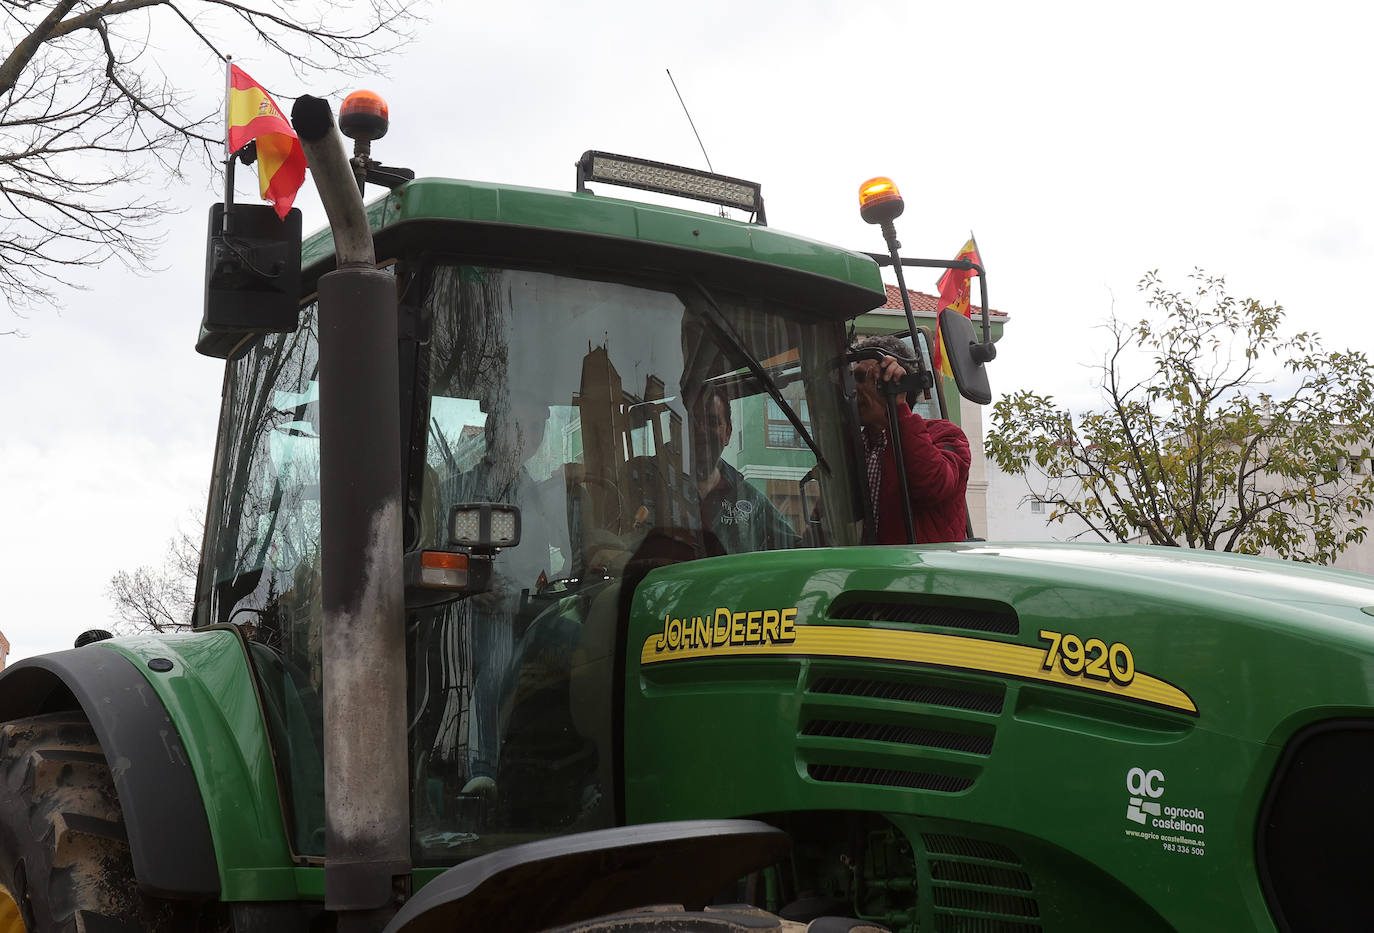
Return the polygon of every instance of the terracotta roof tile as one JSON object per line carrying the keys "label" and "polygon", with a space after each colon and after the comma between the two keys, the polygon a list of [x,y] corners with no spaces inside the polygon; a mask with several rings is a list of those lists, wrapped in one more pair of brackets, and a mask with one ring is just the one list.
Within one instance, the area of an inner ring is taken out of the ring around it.
{"label": "terracotta roof tile", "polygon": [[[908,289],[913,311],[934,313],[938,311],[938,296]],[[885,309],[904,310],[899,289],[896,285],[885,283],[887,302],[881,307]],[[1003,312],[990,308],[988,313],[995,316],[1006,316]]]}

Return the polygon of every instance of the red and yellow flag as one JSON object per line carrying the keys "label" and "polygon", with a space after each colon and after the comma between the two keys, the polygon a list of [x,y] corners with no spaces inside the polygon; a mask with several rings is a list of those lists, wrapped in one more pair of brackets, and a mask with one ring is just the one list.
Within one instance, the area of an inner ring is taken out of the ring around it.
{"label": "red and yellow flag", "polygon": [[268,92],[238,67],[231,64],[229,68],[229,83],[227,113],[228,131],[228,149],[231,155],[251,142],[256,141],[260,196],[272,202],[278,215],[284,219],[304,181],[306,166],[305,154],[296,134]]}
{"label": "red and yellow flag", "polygon": [[[970,279],[977,273],[972,270],[947,269],[939,280],[937,286],[939,295],[938,310],[951,308],[967,317],[972,317]],[[937,319],[932,361],[935,369],[952,379],[952,373],[944,353],[943,340]],[[982,265],[975,240],[972,235],[956,256],[955,261],[967,260]]]}

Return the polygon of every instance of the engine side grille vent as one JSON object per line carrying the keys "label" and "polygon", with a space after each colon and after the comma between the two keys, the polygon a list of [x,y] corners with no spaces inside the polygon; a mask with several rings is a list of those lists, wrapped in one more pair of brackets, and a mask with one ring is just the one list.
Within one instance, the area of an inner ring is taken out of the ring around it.
{"label": "engine side grille vent", "polygon": [[830,783],[866,784],[900,788],[925,790],[948,793],[955,793],[964,790],[973,785],[973,779],[966,777],[905,770],[858,767],[839,765],[811,763],[808,767],[808,775],[815,780]]}
{"label": "engine side grille vent", "polygon": [[904,600],[899,601],[879,594],[846,594],[836,599],[828,614],[831,619],[913,624],[1012,635],[1020,634],[1019,619],[1010,606],[994,609],[949,605],[927,605]]}
{"label": "engine side grille vent", "polygon": [[928,851],[932,854],[946,855],[1002,862],[1020,867],[1022,863],[1017,855],[1006,847],[996,843],[946,834],[923,834],[922,839]]}
{"label": "engine side grille vent", "polygon": [[1034,918],[1040,916],[1037,902],[1032,898],[983,890],[942,887],[936,887],[933,892],[933,901],[937,908],[949,908],[960,910],[1005,914]]}
{"label": "engine side grille vent", "polygon": [[1040,907],[1033,893],[1034,883],[1016,853],[1000,843],[944,833],[921,834],[923,852],[920,859],[929,879],[930,903],[934,913],[934,929],[946,933],[1040,933]]}
{"label": "engine side grille vent", "polygon": [[936,917],[935,933],[1041,933],[1042,929],[1040,925],[1021,922],[1010,922],[996,919],[975,917],[960,915],[941,914]]}
{"label": "engine side grille vent", "polygon": [[804,735],[894,743],[967,752],[984,756],[992,754],[993,736],[963,734],[934,729],[869,722],[853,722],[830,720],[812,720],[803,729]]}
{"label": "engine side grille vent", "polygon": [[917,703],[996,714],[1002,711],[1005,692],[1001,689],[987,692],[863,678],[823,677],[810,686],[809,693],[849,696]]}
{"label": "engine side grille vent", "polygon": [[932,880],[945,881],[962,884],[1004,888],[1030,891],[1032,887],[1031,878],[1026,872],[1008,868],[1002,868],[983,864],[941,860],[934,860],[930,864]]}

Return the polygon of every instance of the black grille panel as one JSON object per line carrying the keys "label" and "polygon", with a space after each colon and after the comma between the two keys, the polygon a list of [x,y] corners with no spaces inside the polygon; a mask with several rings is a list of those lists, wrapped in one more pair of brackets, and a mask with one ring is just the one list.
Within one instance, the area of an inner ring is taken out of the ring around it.
{"label": "black grille panel", "polygon": [[836,620],[869,621],[912,624],[1011,635],[1019,635],[1019,618],[1009,606],[1004,609],[991,609],[956,606],[924,605],[907,601],[898,601],[875,596],[851,595],[838,598],[829,610],[829,617]]}
{"label": "black grille panel", "polygon": [[1374,833],[1374,810],[1369,805],[1369,775],[1374,769],[1374,721],[1349,719],[1324,722],[1307,728],[1288,743],[1261,812],[1257,842],[1260,877],[1269,903],[1284,933],[1315,933],[1319,931],[1368,929],[1374,906],[1374,889],[1368,882],[1374,874],[1374,855],[1367,841]]}
{"label": "black grille panel", "polygon": [[995,714],[1002,712],[1005,692],[1000,689],[987,692],[863,678],[823,677],[810,686],[809,692],[815,694],[849,696],[925,704]]}
{"label": "black grille panel", "polygon": [[864,784],[951,793],[962,791],[973,785],[973,779],[965,777],[895,769],[871,768],[812,763],[808,765],[808,775],[815,780],[830,783],[843,783]]}
{"label": "black grille panel", "polygon": [[993,742],[992,736],[969,735],[933,729],[868,722],[853,722],[830,720],[813,720],[807,724],[803,730],[804,735],[894,743],[967,752],[985,756],[991,753]]}

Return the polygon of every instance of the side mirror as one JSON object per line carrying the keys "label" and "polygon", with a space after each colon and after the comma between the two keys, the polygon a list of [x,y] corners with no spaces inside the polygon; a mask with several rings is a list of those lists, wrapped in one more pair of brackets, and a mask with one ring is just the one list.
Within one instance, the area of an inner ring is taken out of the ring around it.
{"label": "side mirror", "polygon": [[947,308],[939,313],[939,327],[944,346],[945,357],[948,361],[958,389],[963,397],[979,405],[990,404],[992,397],[988,377],[984,363],[995,356],[995,346],[979,343],[971,320],[953,309]]}
{"label": "side mirror", "polygon": [[224,204],[211,206],[207,247],[205,301],[197,352],[224,359],[245,336],[260,333],[295,331],[299,325],[302,216],[294,207],[282,221],[271,205],[235,204],[232,208],[230,231],[225,230]]}

